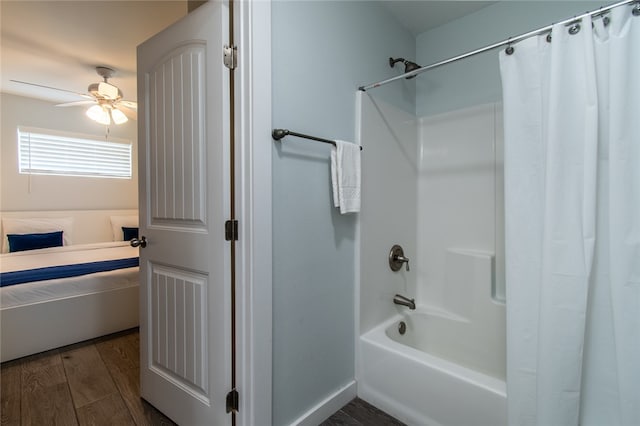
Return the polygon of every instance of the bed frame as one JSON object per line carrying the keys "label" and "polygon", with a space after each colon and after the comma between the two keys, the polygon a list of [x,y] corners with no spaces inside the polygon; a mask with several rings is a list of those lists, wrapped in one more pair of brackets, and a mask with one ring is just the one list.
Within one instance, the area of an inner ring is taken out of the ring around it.
{"label": "bed frame", "polygon": [[0,322],[1,332],[0,361],[6,361],[94,338],[119,331],[139,326],[139,287],[129,287],[123,289],[119,289],[21,306],[2,309]]}
{"label": "bed frame", "polygon": [[[0,311],[0,361],[2,362],[139,326],[139,286],[86,294],[14,307],[5,308]],[[137,210],[99,210],[101,211],[27,212],[0,212],[1,217],[74,217],[74,243],[87,243],[111,240],[110,216],[137,214]]]}

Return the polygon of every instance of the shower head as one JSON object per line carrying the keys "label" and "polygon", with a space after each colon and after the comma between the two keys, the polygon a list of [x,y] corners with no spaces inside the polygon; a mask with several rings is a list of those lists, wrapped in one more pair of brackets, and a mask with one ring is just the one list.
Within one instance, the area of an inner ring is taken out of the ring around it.
{"label": "shower head", "polygon": [[[404,63],[405,67],[405,69],[404,73],[407,73],[415,70],[421,68],[421,66],[413,62],[406,60],[403,58],[397,58],[395,59],[390,57],[389,59],[389,63],[392,68],[393,68],[396,63],[400,62]],[[414,76],[416,75],[407,77],[407,79],[410,79],[416,77]]]}

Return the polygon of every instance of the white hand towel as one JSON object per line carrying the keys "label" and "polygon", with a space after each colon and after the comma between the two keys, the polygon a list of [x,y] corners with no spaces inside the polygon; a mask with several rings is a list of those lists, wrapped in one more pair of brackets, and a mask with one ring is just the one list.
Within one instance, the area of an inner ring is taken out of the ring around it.
{"label": "white hand towel", "polygon": [[340,206],[338,192],[338,188],[337,165],[337,149],[335,145],[331,149],[331,171],[332,191],[334,207],[338,208]]}
{"label": "white hand towel", "polygon": [[340,208],[340,213],[342,214],[359,212],[361,203],[361,171],[360,146],[352,143],[341,141],[336,141],[336,147],[332,151],[331,155],[332,177],[332,183],[334,199],[334,205]]}

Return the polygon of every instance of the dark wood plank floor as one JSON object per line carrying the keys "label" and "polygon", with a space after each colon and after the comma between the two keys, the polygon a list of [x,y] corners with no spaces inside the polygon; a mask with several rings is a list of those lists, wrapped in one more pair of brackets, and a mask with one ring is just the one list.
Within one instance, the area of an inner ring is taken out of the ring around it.
{"label": "dark wood plank floor", "polygon": [[401,422],[363,400],[356,398],[321,424],[320,426],[404,426],[404,423]]}
{"label": "dark wood plank floor", "polygon": [[0,414],[1,425],[176,425],[172,421],[140,398],[139,381],[139,335],[137,329],[127,331],[7,362],[1,365]]}
{"label": "dark wood plank floor", "polygon": [[[119,333],[7,362],[0,364],[0,397],[1,401],[0,412],[1,425],[13,426],[42,425],[176,425],[171,420],[140,398],[139,377],[139,334],[137,328]],[[324,422],[320,426],[398,426],[402,423],[357,397]]]}

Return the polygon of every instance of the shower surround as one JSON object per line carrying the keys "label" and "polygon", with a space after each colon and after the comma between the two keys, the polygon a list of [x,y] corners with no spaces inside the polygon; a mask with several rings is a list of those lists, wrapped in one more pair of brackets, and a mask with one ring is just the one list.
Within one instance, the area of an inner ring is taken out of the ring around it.
{"label": "shower surround", "polygon": [[[359,396],[407,423],[451,425],[476,424],[506,425],[505,356],[505,324],[503,264],[504,250],[499,241],[503,241],[501,144],[502,140],[500,105],[489,104],[433,116],[418,118],[367,93],[358,93],[359,140],[363,146],[362,175],[362,210],[360,221],[359,333],[356,368]],[[399,243],[410,260],[410,270],[390,271],[387,260],[389,249]],[[410,312],[406,307],[393,304],[394,294],[415,298],[417,309]],[[406,334],[400,335],[397,330],[400,320],[406,323]]]}

